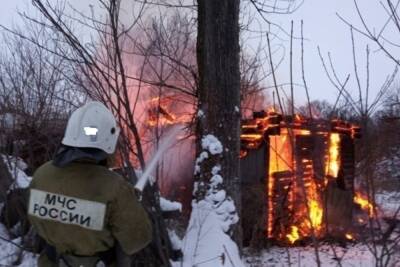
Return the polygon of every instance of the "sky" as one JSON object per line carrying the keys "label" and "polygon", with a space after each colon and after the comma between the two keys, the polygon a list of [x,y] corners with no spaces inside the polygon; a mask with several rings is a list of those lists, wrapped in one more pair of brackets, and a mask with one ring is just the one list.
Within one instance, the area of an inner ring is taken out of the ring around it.
{"label": "sky", "polygon": [[[352,55],[352,50],[349,27],[339,20],[337,13],[344,17],[356,26],[361,26],[352,0],[337,0],[333,1],[305,0],[299,9],[292,14],[282,15],[269,15],[269,19],[290,33],[290,24],[293,19],[295,37],[300,37],[300,21],[304,20],[304,36],[306,40],[304,44],[305,50],[304,54],[306,79],[312,99],[324,99],[334,103],[338,93],[327,78],[318,55],[318,45],[325,57],[329,51],[339,76],[343,81],[348,74],[352,75],[348,84],[348,90],[354,93],[354,97],[358,91],[356,87]],[[394,70],[394,64],[382,52],[378,51],[375,45],[358,34],[355,34],[357,60],[360,73],[361,85],[365,86],[366,75],[365,54],[366,45],[369,44],[371,49],[370,70],[371,98],[376,94],[388,75]],[[35,12],[30,0],[0,0],[3,2],[0,11],[0,24],[8,26],[21,23],[17,15],[17,10]],[[289,37],[280,31],[280,39],[274,39],[272,43],[276,52],[273,57],[277,62],[285,52],[286,59],[276,71],[278,83],[286,83],[290,81],[289,70]],[[383,24],[386,16],[378,0],[359,0],[360,7],[369,24],[378,28]],[[299,38],[294,43],[293,55],[294,59],[294,82],[302,85],[301,68],[301,50]],[[81,10],[89,10],[89,4],[96,0],[70,0],[67,2]],[[304,87],[295,86],[295,98],[298,106],[305,102]],[[389,28],[386,34],[396,40],[396,32]],[[251,40],[249,46],[258,46],[259,40]],[[261,22],[258,27],[266,29],[268,24]],[[271,85],[273,81],[269,80],[265,82]],[[268,62],[264,62],[265,67],[268,68]]]}
{"label": "sky", "polygon": [[[292,19],[294,24],[294,35],[300,37],[301,19],[304,23],[304,48],[305,74],[310,93],[312,99],[325,99],[333,103],[339,93],[330,83],[322,66],[318,51],[318,45],[323,55],[327,58],[327,53],[330,53],[339,77],[344,80],[347,75],[351,74],[347,89],[356,97],[358,93],[354,72],[351,36],[349,27],[337,17],[338,13],[356,27],[361,27],[361,22],[358,17],[353,0],[337,0],[333,1],[305,0],[302,6],[292,14],[274,16],[272,20],[290,33],[290,26]],[[370,45],[370,77],[371,99],[376,95],[389,74],[393,72],[395,64],[377,49],[376,45],[359,34],[355,32],[356,55],[362,88],[366,86],[366,46]],[[359,6],[369,25],[378,29],[385,23],[386,14],[378,0],[358,1]],[[295,40],[293,52],[294,62],[294,82],[302,84],[301,69],[301,40]],[[278,80],[289,81],[289,60],[286,60],[278,72]],[[288,59],[289,47],[289,36],[284,40],[275,40],[274,45],[284,45]],[[385,35],[398,42],[399,33],[389,27]],[[304,88],[295,87],[295,94],[300,102],[305,100]]]}

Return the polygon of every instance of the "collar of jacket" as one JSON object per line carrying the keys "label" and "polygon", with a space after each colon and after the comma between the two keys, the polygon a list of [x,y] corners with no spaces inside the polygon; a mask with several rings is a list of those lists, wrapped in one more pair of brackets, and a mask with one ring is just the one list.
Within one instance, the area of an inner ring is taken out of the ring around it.
{"label": "collar of jacket", "polygon": [[54,166],[59,167],[64,167],[73,162],[77,162],[86,163],[92,164],[107,165],[107,161],[108,155],[107,153],[101,150],[94,148],[83,148],[73,147],[62,145],[57,152],[52,162]]}

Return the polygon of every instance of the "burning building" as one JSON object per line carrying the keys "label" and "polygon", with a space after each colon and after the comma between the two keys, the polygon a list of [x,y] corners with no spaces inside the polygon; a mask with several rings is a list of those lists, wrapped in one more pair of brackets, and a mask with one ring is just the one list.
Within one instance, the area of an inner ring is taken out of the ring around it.
{"label": "burning building", "polygon": [[[354,186],[355,168],[355,153],[354,146],[355,140],[361,136],[359,127],[340,120],[328,120],[304,118],[298,115],[292,116],[283,116],[273,111],[267,112],[254,112],[252,119],[242,121],[241,144],[240,156],[241,160],[242,196],[242,221],[245,245],[250,245],[253,239],[274,240],[288,245],[307,240],[313,237],[320,238],[327,236],[346,238],[353,226],[354,202],[364,209],[368,210],[368,214],[373,214],[373,206],[361,195],[355,192]],[[161,160],[159,186],[165,195],[182,201],[185,207],[189,207],[192,194],[192,165],[194,154],[194,139],[189,139],[174,148],[175,157],[167,157]],[[159,133],[156,128],[164,129],[191,121],[190,112],[179,112],[171,98],[154,98],[149,101],[147,112],[147,132],[142,132],[141,137]],[[184,170],[180,174],[174,170]],[[171,171],[165,168],[172,165]],[[184,177],[177,181],[175,177]],[[183,148],[183,153],[178,152]]]}
{"label": "burning building", "polygon": [[[292,116],[283,116],[275,112],[254,112],[253,119],[242,122],[241,145],[241,165],[243,186],[250,188],[256,185],[263,188],[265,201],[259,206],[257,213],[262,212],[262,235],[266,236],[268,240],[273,240],[283,243],[290,244],[313,237],[319,238],[328,235],[345,235],[352,222],[355,166],[354,159],[354,140],[360,137],[360,128],[347,122],[336,120],[329,121],[317,119],[306,119],[298,115]],[[260,203],[260,199],[244,194],[243,202],[244,218],[244,224],[257,226],[260,222],[251,221],[249,212],[255,212],[254,203]],[[258,231],[254,228],[245,235],[245,241],[249,242],[253,234]],[[258,219],[261,214],[254,214]],[[253,192],[249,189],[242,192]]]}

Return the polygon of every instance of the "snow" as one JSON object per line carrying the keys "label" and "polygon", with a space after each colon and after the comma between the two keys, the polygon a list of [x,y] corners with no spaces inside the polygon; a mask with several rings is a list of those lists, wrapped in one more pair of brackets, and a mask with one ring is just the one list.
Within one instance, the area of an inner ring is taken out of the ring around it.
{"label": "snow", "polygon": [[196,164],[198,164],[202,162],[209,157],[207,152],[206,151],[202,151],[204,152],[201,152],[199,156],[196,160]]}
{"label": "snow", "polygon": [[[306,267],[317,266],[314,248],[310,246],[306,247],[293,247],[289,248],[273,247],[269,250],[266,250],[255,256],[247,250],[246,252],[245,263],[247,267],[256,267],[261,266],[265,267],[284,266]],[[342,247],[337,245],[332,246],[324,244],[319,247],[319,254],[322,267],[335,267],[339,266],[335,256],[334,250],[338,258],[342,258],[341,263],[343,267],[375,267],[375,258],[366,245],[358,244],[351,244],[346,247]],[[397,254],[388,266],[396,267],[400,267],[400,258]]]}
{"label": "snow", "polygon": [[212,155],[214,155],[222,153],[223,149],[223,147],[221,143],[214,135],[209,134],[205,136],[202,139],[201,144],[202,142],[202,147],[204,150],[208,150]]}
{"label": "snow", "polygon": [[400,192],[391,192],[383,191],[376,194],[376,202],[378,206],[378,210],[387,217],[393,217],[397,213],[397,218],[400,219],[400,212],[398,212],[398,210],[400,207]]}
{"label": "snow", "polygon": [[171,201],[162,197],[160,197],[160,206],[162,211],[177,211],[181,212],[182,210],[182,204],[178,202]]}
{"label": "snow", "polygon": [[[221,169],[221,165],[216,165],[211,169],[212,176],[209,183],[210,187],[208,190],[204,200],[197,201],[193,199],[192,206],[192,212],[186,234],[182,242],[183,261],[179,263],[174,263],[174,266],[179,267],[244,267],[244,265],[240,258],[238,248],[236,244],[231,238],[229,233],[232,228],[239,220],[233,200],[227,196],[226,191],[222,189],[223,178],[219,173]],[[207,151],[213,155],[222,153],[223,147],[220,141],[214,135],[207,135],[201,139],[203,151],[196,160],[195,169],[195,174],[201,171],[200,164],[209,156]],[[200,183],[194,182],[194,194],[197,190]]]}
{"label": "snow", "polygon": [[204,113],[200,108],[197,113],[197,117],[200,118],[204,117],[206,115]]}
{"label": "snow", "polygon": [[206,151],[202,151],[204,152],[201,152],[199,156],[198,157],[197,159],[196,157],[195,166],[194,173],[195,175],[199,173],[200,173],[201,169],[200,165],[203,161],[209,157],[208,153]]}
{"label": "snow", "polygon": [[183,250],[184,258],[182,263],[176,263],[175,266],[190,267],[194,266],[209,267],[245,267],[239,257],[239,252],[237,246],[226,232],[231,225],[232,220],[224,220],[229,214],[218,214],[214,204],[206,200],[197,202],[192,202],[192,212],[191,217],[186,235],[183,241]]}
{"label": "snow", "polygon": [[214,175],[218,174],[221,170],[221,165],[217,165],[213,167],[211,173]]}
{"label": "snow", "polygon": [[223,179],[220,175],[216,174],[210,179],[210,182],[212,186],[216,186],[223,183]]}
{"label": "snow", "polygon": [[25,188],[29,187],[32,177],[28,176],[24,171],[28,168],[28,165],[20,158],[11,156],[1,155],[4,161],[7,166],[10,173],[14,179],[14,188]]}
{"label": "snow", "polygon": [[180,250],[182,247],[182,241],[177,235],[175,232],[176,231],[168,230],[168,234],[172,245],[172,248],[175,250]]}
{"label": "snow", "polygon": [[[244,260],[247,267],[256,267],[261,266],[265,267],[282,266],[291,266],[302,267],[317,266],[314,247],[310,246],[302,247],[292,247],[286,248],[274,246],[268,250],[264,250],[258,253],[258,254],[246,249]],[[337,261],[334,251],[339,258],[342,258],[341,262],[341,266],[346,267],[373,267],[377,266],[375,257],[369,248],[371,244],[367,245],[360,241],[356,243],[347,243],[345,248],[336,244],[330,245],[323,243],[318,248],[321,264],[324,267],[335,267],[340,266]],[[381,216],[386,217],[392,217],[400,206],[400,192],[391,192],[383,191],[376,194],[376,202]],[[395,267],[400,267],[400,250],[396,250],[399,251],[393,255],[388,266]],[[393,239],[400,233],[394,233]],[[383,248],[378,246],[378,251]],[[400,218],[398,213],[397,218]]]}
{"label": "snow", "polygon": [[226,197],[226,191],[224,190],[220,190],[213,194],[206,196],[206,199],[213,203],[218,203],[223,201]]}
{"label": "snow", "polygon": [[198,174],[199,172],[200,174],[201,168],[199,165],[195,165],[194,171],[194,175]]}
{"label": "snow", "polygon": [[195,165],[194,173],[195,175],[199,173],[200,173],[201,169],[200,165],[203,161],[209,157],[208,153],[206,151],[202,151],[204,152],[201,152],[197,159],[196,158]]}
{"label": "snow", "polygon": [[[6,229],[4,225],[0,224],[0,266],[13,266],[28,267],[32,267],[37,266],[36,261],[37,263],[37,255],[26,251],[20,251],[22,250],[15,245],[21,245],[21,238],[18,238],[11,240]],[[17,261],[20,255],[22,256],[20,264],[16,264]],[[11,242],[6,241],[10,240]]]}

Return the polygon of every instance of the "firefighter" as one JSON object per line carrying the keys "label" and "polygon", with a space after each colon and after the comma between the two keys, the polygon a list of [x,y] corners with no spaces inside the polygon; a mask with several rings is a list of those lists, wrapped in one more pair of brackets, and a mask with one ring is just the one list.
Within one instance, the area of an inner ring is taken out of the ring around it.
{"label": "firefighter", "polygon": [[70,266],[91,267],[102,261],[106,266],[115,265],[115,249],[116,245],[120,246],[123,252],[129,255],[133,254],[145,247],[151,240],[151,224],[145,211],[137,199],[131,186],[120,176],[107,168],[107,158],[114,153],[119,133],[115,118],[109,110],[102,104],[98,102],[91,102],[74,111],[68,122],[62,144],[54,159],[38,168],[34,174],[30,189],[28,213],[30,221],[40,237],[45,241],[46,245],[38,260],[38,266]]}

